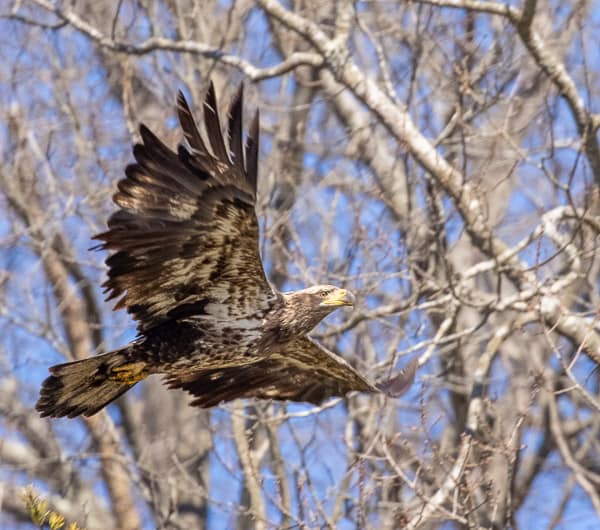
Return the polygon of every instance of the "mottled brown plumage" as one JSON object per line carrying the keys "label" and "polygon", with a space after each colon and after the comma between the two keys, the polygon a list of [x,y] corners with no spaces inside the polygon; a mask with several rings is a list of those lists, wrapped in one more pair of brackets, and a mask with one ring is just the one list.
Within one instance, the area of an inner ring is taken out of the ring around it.
{"label": "mottled brown plumage", "polygon": [[318,403],[332,396],[342,396],[351,391],[382,392],[397,396],[413,382],[415,363],[393,379],[377,386],[371,383],[347,363],[306,336],[330,312],[355,301],[349,291],[325,284],[291,293],[273,291],[266,278],[259,253],[259,227],[255,212],[258,160],[259,117],[257,112],[244,145],[242,124],[244,92],[240,89],[231,106],[225,138],[212,83],[204,103],[203,133],[197,126],[183,94],[178,94],[177,111],[187,146],[180,145],[176,153],[167,147],[143,124],[140,128],[142,142],[133,148],[136,163],[128,166],[113,199],[119,209],[108,219],[108,230],[95,238],[102,241],[99,248],[108,250],[108,278],[104,285],[109,299],[118,299],[115,308],[125,308],[137,322],[139,338],[124,348],[84,360],[54,366],[43,385],[37,407],[42,416],[91,416],[145,377],[155,373],[164,374],[169,387],[183,389],[194,395],[193,405],[207,407],[239,397],[280,399]]}

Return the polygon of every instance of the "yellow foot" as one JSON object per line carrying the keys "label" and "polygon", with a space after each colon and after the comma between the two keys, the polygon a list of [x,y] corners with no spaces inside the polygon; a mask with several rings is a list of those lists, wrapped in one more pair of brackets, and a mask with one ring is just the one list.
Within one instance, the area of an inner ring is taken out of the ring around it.
{"label": "yellow foot", "polygon": [[122,366],[114,367],[111,371],[109,378],[111,380],[132,385],[145,378],[148,374],[145,362],[133,362]]}

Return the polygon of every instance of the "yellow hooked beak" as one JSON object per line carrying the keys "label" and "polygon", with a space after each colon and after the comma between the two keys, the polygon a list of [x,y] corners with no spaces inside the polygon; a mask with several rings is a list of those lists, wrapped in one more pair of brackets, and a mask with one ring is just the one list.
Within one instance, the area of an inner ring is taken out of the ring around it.
{"label": "yellow hooked beak", "polygon": [[321,302],[320,306],[353,306],[355,302],[355,298],[353,294],[349,291],[345,289],[337,289]]}

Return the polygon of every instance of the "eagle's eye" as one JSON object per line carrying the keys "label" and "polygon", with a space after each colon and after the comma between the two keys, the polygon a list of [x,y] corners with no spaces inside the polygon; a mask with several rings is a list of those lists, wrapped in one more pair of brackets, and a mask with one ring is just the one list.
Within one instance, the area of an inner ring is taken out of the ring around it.
{"label": "eagle's eye", "polygon": [[324,291],[320,291],[319,294],[320,297],[323,298],[327,297],[329,293],[329,291],[323,290]]}

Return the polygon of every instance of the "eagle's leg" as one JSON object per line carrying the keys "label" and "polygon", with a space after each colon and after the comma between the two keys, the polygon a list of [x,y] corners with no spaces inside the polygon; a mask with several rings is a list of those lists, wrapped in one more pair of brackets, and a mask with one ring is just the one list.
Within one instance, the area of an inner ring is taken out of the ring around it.
{"label": "eagle's leg", "polygon": [[132,385],[146,378],[149,373],[147,365],[144,361],[133,361],[122,365],[113,367],[108,377],[110,380],[127,384]]}

